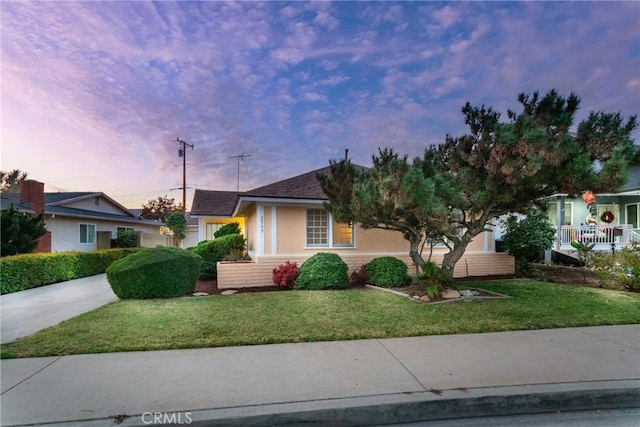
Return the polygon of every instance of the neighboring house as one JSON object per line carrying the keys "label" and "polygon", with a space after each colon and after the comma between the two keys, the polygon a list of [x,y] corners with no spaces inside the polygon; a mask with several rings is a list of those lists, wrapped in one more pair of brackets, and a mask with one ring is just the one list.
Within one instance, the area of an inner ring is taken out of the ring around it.
{"label": "neighboring house", "polygon": [[198,219],[192,217],[190,212],[188,212],[184,215],[187,221],[187,226],[186,235],[185,239],[181,243],[181,247],[186,248],[196,246],[199,241]]}
{"label": "neighboring house", "polygon": [[[218,287],[262,286],[271,284],[273,268],[287,261],[301,263],[310,256],[318,252],[333,252],[339,254],[352,271],[378,256],[392,256],[402,259],[413,270],[413,266],[408,254],[410,246],[400,233],[381,229],[364,229],[355,224],[338,224],[322,206],[327,199],[316,177],[318,173],[329,174],[330,168],[326,167],[245,192],[195,190],[190,217],[198,219],[199,240],[211,240],[215,231],[225,223],[238,222],[246,239],[252,263],[221,263],[218,267]],[[495,253],[493,233],[486,232],[476,237],[469,246],[464,256],[459,262],[454,273],[455,277],[512,274],[514,270],[513,258],[505,253]],[[439,263],[448,249],[436,246],[432,261]],[[426,247],[424,257],[428,256]]]}
{"label": "neighboring house", "polygon": [[115,239],[119,230],[132,230],[138,233],[139,245],[143,247],[152,247],[170,244],[170,239],[160,234],[161,223],[140,218],[122,205],[102,192],[72,192],[44,193],[44,183],[28,180],[21,183],[21,193],[1,193],[1,209],[13,208],[23,212],[34,214],[44,212],[47,234],[41,240],[36,252],[90,251],[111,248],[111,239]]}
{"label": "neighboring house", "polygon": [[640,167],[631,169],[626,183],[617,192],[594,194],[576,198],[568,198],[566,194],[559,194],[548,198],[548,206],[549,222],[557,228],[555,251],[576,250],[570,245],[573,240],[589,243],[595,243],[594,250],[612,250],[612,246],[618,248],[629,245],[633,242],[640,242]]}

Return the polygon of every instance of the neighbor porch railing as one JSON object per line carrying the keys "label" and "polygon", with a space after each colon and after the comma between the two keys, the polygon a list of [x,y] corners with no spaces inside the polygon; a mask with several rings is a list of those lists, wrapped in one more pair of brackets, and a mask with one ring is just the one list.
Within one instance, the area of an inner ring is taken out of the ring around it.
{"label": "neighbor porch railing", "polygon": [[569,245],[573,241],[578,241],[582,243],[606,244],[627,245],[634,241],[640,242],[640,233],[634,230],[632,225],[628,224],[618,225],[584,225],[578,226],[566,225],[561,227],[561,245]]}

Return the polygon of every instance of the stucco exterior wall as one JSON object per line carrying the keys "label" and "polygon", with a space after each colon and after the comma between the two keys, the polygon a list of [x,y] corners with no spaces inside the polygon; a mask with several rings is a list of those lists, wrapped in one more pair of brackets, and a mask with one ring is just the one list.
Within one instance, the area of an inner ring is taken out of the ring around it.
{"label": "stucco exterior wall", "polygon": [[[254,250],[260,256],[268,255],[273,256],[307,256],[320,250],[341,253],[361,254],[392,253],[408,253],[408,243],[400,233],[381,229],[370,229],[366,230],[356,225],[354,232],[354,239],[355,243],[353,247],[307,247],[306,236],[306,217],[308,208],[320,208],[321,205],[297,206],[258,205],[254,210],[250,211],[247,223],[249,249]],[[485,232],[475,238],[468,246],[467,251],[494,252],[494,239],[492,233]]]}
{"label": "stucco exterior wall", "polygon": [[[79,251],[90,251],[97,250],[97,236],[92,243],[80,243],[80,229],[79,224],[86,224],[95,225],[96,232],[105,231],[111,232],[114,238],[117,231],[117,227],[130,227],[137,231],[151,236],[160,235],[157,226],[128,223],[116,223],[102,220],[67,218],[57,216],[54,218],[46,218],[46,229],[51,232],[51,251],[56,252]],[[155,242],[152,246],[156,246]]]}
{"label": "stucco exterior wall", "polygon": [[277,231],[277,253],[284,254],[300,254],[305,246],[306,236],[306,208],[283,206],[279,206],[277,209],[278,226]]}

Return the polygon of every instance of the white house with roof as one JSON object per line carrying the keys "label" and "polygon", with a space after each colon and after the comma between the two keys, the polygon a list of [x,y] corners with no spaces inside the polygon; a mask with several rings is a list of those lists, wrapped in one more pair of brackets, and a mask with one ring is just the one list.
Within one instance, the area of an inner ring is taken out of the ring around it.
{"label": "white house with roof", "polygon": [[33,214],[44,213],[47,235],[43,236],[36,252],[90,251],[110,248],[112,239],[116,238],[119,230],[131,230],[137,233],[140,247],[154,247],[158,245],[171,245],[171,238],[160,233],[163,223],[140,218],[103,192],[71,192],[45,193],[43,183],[31,180],[22,182],[20,193],[4,193],[0,195],[2,209],[14,208],[19,211]]}
{"label": "white house with roof", "polygon": [[558,251],[572,251],[576,249],[571,246],[571,241],[578,241],[582,243],[595,243],[594,249],[605,251],[630,245],[634,242],[640,243],[640,167],[636,167],[629,172],[627,181],[617,192],[592,194],[587,193],[582,197],[570,198],[565,194],[559,194],[548,198],[548,213],[550,223],[557,228],[556,241],[554,249]]}

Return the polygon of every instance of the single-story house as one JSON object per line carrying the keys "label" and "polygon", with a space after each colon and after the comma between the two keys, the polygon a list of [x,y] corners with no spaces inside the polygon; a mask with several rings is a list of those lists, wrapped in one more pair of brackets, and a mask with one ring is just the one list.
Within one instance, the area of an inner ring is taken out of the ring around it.
{"label": "single-story house", "polygon": [[626,183],[616,192],[595,194],[591,192],[587,192],[580,197],[570,198],[565,194],[554,195],[548,199],[548,208],[549,222],[557,228],[555,250],[560,251],[567,251],[576,250],[570,245],[573,240],[590,243],[595,243],[594,250],[610,251],[613,246],[619,248],[630,245],[634,242],[640,242],[640,167],[631,169]]}
{"label": "single-story house", "polygon": [[[381,229],[364,229],[355,224],[338,224],[322,206],[328,200],[317,179],[317,174],[330,174],[330,168],[326,167],[244,192],[218,191],[195,189],[190,217],[198,219],[199,241],[213,239],[213,233],[226,223],[238,222],[247,241],[250,263],[220,263],[218,267],[218,286],[222,288],[271,285],[273,268],[287,261],[301,263],[316,252],[333,252],[339,254],[352,271],[376,257],[383,256],[392,256],[402,259],[413,270],[413,265],[408,255],[409,245],[400,233]],[[514,274],[514,260],[509,254],[496,252],[492,233],[487,232],[475,237],[454,271],[454,277]],[[432,260],[439,263],[448,249],[436,246]]]}
{"label": "single-story house", "polygon": [[140,218],[112,198],[101,192],[60,192],[54,193],[44,192],[44,183],[32,180],[26,180],[21,183],[20,193],[4,193],[0,195],[2,209],[13,208],[22,212],[34,214],[44,213],[47,234],[41,238],[36,252],[90,251],[110,248],[112,239],[116,238],[117,232],[121,230],[131,230],[137,233],[140,247],[154,247],[158,245],[171,245],[171,238],[160,233],[161,227],[165,224]]}

